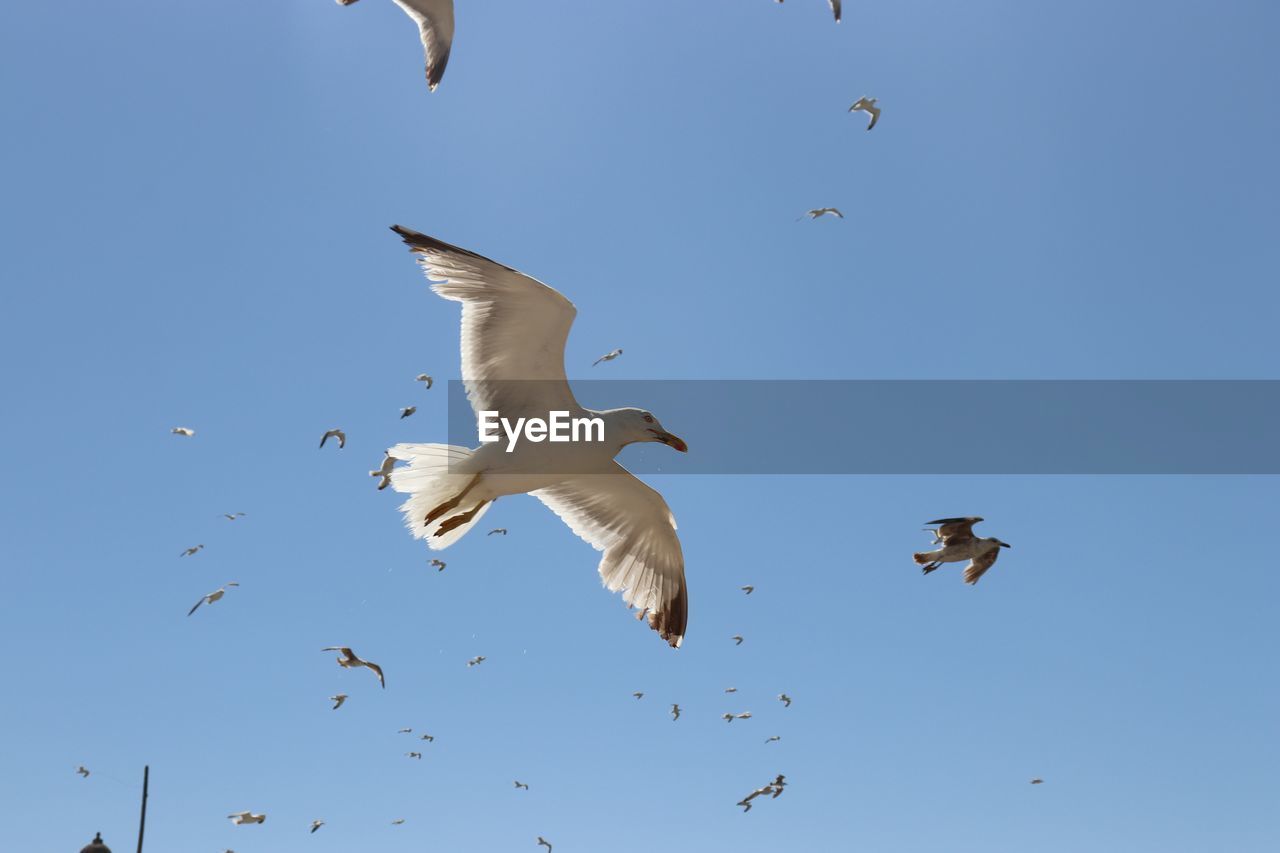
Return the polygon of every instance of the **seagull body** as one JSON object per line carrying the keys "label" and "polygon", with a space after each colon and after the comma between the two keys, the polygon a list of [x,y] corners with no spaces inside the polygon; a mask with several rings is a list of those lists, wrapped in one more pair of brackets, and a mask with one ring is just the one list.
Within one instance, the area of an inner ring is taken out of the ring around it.
{"label": "seagull body", "polygon": [[90,775],[90,771],[82,765],[78,766],[75,772],[80,775],[84,778],[88,778]]}
{"label": "seagull body", "polygon": [[433,558],[430,562],[430,565],[437,568],[438,571],[443,571],[446,567],[446,562],[441,560],[437,558]]}
{"label": "seagull body", "polygon": [[397,731],[397,733],[412,733],[413,729],[411,728],[402,728]]}
{"label": "seagull body", "polygon": [[620,348],[603,355],[592,364],[593,367],[603,362],[607,362],[617,359],[624,351]]}
{"label": "seagull body", "polygon": [[389,486],[392,471],[397,460],[388,453],[384,457],[382,464],[379,469],[369,471],[369,476],[374,477],[380,477],[381,479],[377,488],[380,492]]}
{"label": "seagull body", "polygon": [[638,700],[643,698],[645,692],[637,691],[632,694],[634,698]]}
{"label": "seagull body", "polygon": [[870,98],[863,96],[856,101],[849,109],[849,113],[857,111],[864,112],[870,116],[870,120],[866,130],[870,131],[875,125],[881,113],[881,108],[876,106],[878,98]]}
{"label": "seagull body", "polygon": [[767,744],[769,743],[781,741],[781,737],[776,735],[768,738],[765,743]]}
{"label": "seagull body", "polygon": [[255,814],[249,811],[245,811],[227,816],[235,825],[242,825],[250,823],[261,824],[265,822],[266,814]]}
{"label": "seagull body", "polygon": [[1036,785],[1043,784],[1044,780],[1040,778],[1033,778],[1029,784]]}
{"label": "seagull body", "polygon": [[730,638],[735,642],[735,645],[740,645],[744,642],[744,638],[740,635],[735,635]]}
{"label": "seagull body", "polygon": [[735,687],[729,687],[724,689],[724,692],[727,694],[735,693],[739,690]]}
{"label": "seagull body", "polygon": [[204,544],[199,544],[197,545],[186,549],[178,556],[182,557],[194,555],[204,548]]}
{"label": "seagull body", "polygon": [[678,720],[681,713],[681,710],[678,704],[672,704],[671,708],[671,712],[673,721]]}
{"label": "seagull body", "polygon": [[187,427],[175,427],[171,429],[171,434],[178,435],[185,437],[193,437],[195,434],[195,430]]}
{"label": "seagull body", "polygon": [[422,754],[420,752],[413,751],[406,753],[406,756],[412,758],[420,760],[422,758]]}
{"label": "seagull body", "polygon": [[923,573],[927,574],[940,567],[942,563],[968,561],[963,578],[966,584],[975,585],[981,577],[995,563],[1001,548],[1012,547],[994,537],[986,538],[975,536],[972,530],[973,525],[984,520],[980,517],[962,517],[933,520],[926,524],[939,526],[934,532],[936,544],[941,542],[942,548],[930,552],[914,553],[913,560],[923,567]]}
{"label": "seagull body", "polygon": [[520,782],[517,779],[514,783],[514,788],[519,789],[528,790],[529,788],[528,784]]}
{"label": "seagull body", "polygon": [[381,685],[385,690],[385,680],[383,671],[379,665],[362,659],[355,655],[350,647],[326,647],[321,651],[339,651],[341,656],[336,659],[339,665],[344,668],[365,667],[374,672],[379,679]]}
{"label": "seagull body", "polygon": [[310,832],[314,833],[321,827],[326,823],[322,820],[314,820],[311,825]]}
{"label": "seagull body", "polygon": [[415,381],[419,381],[424,383],[427,390],[431,389],[434,382],[433,377],[424,373],[415,377]]}
{"label": "seagull body", "polygon": [[476,666],[480,664],[486,660],[486,657],[482,656],[478,656],[467,661],[467,666],[470,667]]}
{"label": "seagull body", "polygon": [[753,585],[740,586],[740,590],[744,592],[744,594],[749,595],[753,593],[755,588]]}
{"label": "seagull body", "polygon": [[222,599],[226,593],[228,587],[238,587],[239,583],[231,582],[216,590],[201,597],[189,611],[188,616],[192,615],[202,604],[212,604]]}
{"label": "seagull body", "polygon": [[664,430],[650,412],[632,408],[595,412],[577,404],[564,371],[564,345],[577,309],[562,295],[542,283],[484,257],[399,226],[393,227],[417,256],[438,295],[462,303],[462,375],[472,407],[478,412],[497,412],[511,424],[522,417],[547,419],[552,410],[602,424],[604,441],[482,443],[479,449],[434,444],[400,444],[390,452],[409,463],[392,472],[392,488],[410,495],[401,508],[410,532],[436,550],[449,546],[468,531],[497,497],[530,492],[561,517],[576,534],[604,553],[598,569],[605,586],[623,597],[671,646],[679,646],[685,632],[688,609],[683,557],[671,512],[661,495],[626,471],[612,457],[632,442],[661,442],[681,452],[688,451],[684,441]]}
{"label": "seagull body", "polygon": [[334,437],[338,439],[338,445],[340,449],[345,447],[346,436],[343,430],[335,428],[327,431],[323,434],[319,447],[322,449],[329,438]]}
{"label": "seagull body", "polygon": [[237,512],[235,513],[223,513],[223,517],[231,521],[237,520],[238,518],[245,517],[246,513],[242,512]]}
{"label": "seagull body", "polygon": [[538,835],[537,840],[537,845],[546,847],[548,853],[552,853],[552,845],[542,837]]}
{"label": "seagull body", "polygon": [[401,818],[402,819],[396,819],[391,822],[392,825],[401,825],[405,823],[405,819]]}
{"label": "seagull body", "polygon": [[776,799],[782,792],[786,784],[784,775],[779,774],[774,781],[767,785],[755,790],[745,797],[737,804],[744,807],[744,813],[750,810],[752,805],[751,801],[757,797],[763,795],[768,795]]}
{"label": "seagull body", "polygon": [[400,413],[400,419],[404,419],[414,414],[417,410],[417,406],[409,406],[401,408]]}
{"label": "seagull body", "polygon": [[[844,216],[841,211],[833,207],[823,207],[825,208],[811,209],[804,214],[813,221],[825,215],[832,215],[843,220]],[[802,215],[801,219],[805,218]]]}
{"label": "seagull body", "polygon": [[428,742],[434,742],[434,736],[425,733],[420,736],[420,740]]}
{"label": "seagull body", "polygon": [[342,706],[348,697],[348,694],[337,694],[328,698],[336,703],[333,706],[332,710],[337,710]]}
{"label": "seagull body", "polygon": [[[429,90],[434,91],[441,81],[449,58],[454,32],[454,0],[395,0],[396,4],[419,26],[421,40],[424,48],[426,65],[425,69]],[[350,5],[358,0],[336,0],[341,5]]]}
{"label": "seagull body", "polygon": [[790,707],[792,700],[786,693],[782,693],[778,695],[777,699],[783,703],[785,707]]}

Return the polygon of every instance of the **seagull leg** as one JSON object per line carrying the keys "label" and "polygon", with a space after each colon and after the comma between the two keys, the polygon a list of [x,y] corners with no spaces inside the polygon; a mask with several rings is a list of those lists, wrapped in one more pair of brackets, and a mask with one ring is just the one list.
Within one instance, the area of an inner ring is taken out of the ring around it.
{"label": "seagull leg", "polygon": [[937,569],[941,566],[940,562],[935,561],[922,566],[922,573],[926,575],[931,572]]}
{"label": "seagull leg", "polygon": [[428,525],[459,505],[464,497],[475,487],[480,480],[481,474],[477,472],[462,491],[455,497],[438,506],[427,514],[424,521],[424,525]]}
{"label": "seagull leg", "polygon": [[442,522],[439,528],[434,535],[438,537],[444,535],[454,529],[470,522],[489,502],[487,501],[482,501],[470,510],[461,514],[452,517]]}

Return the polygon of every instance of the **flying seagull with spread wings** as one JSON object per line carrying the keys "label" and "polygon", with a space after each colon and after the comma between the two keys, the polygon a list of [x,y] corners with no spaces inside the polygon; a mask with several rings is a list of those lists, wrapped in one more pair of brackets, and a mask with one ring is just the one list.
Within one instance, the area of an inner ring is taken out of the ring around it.
{"label": "flying seagull with spread wings", "polygon": [[77,767],[75,772],[80,775],[84,778],[88,778],[91,772],[82,765]]}
{"label": "flying seagull with spread wings", "polygon": [[608,362],[614,360],[623,354],[623,350],[620,347],[607,353],[596,360],[592,365],[593,367],[598,365],[603,362]]}
{"label": "flying seagull with spread wings", "polygon": [[932,551],[913,554],[914,561],[923,567],[923,573],[927,574],[938,568],[944,563],[968,560],[963,577],[965,584],[976,584],[981,577],[996,561],[1001,548],[1008,548],[1012,546],[994,537],[986,538],[975,536],[972,529],[976,523],[983,521],[982,517],[961,517],[934,520],[926,523],[930,525],[939,525],[933,532],[935,537],[934,544],[941,544],[942,548]]}
{"label": "flying seagull with spread wings", "polygon": [[867,113],[870,117],[870,121],[866,128],[869,131],[874,127],[881,113],[881,109],[876,106],[878,98],[869,98],[863,95],[849,108],[849,112],[861,111]]}
{"label": "flying seagull with spread wings", "polygon": [[229,582],[225,586],[218,589],[201,597],[189,611],[188,616],[192,615],[202,604],[212,604],[222,599],[226,593],[228,587],[237,587],[240,585],[236,582]]}
{"label": "flying seagull with spread wings", "polygon": [[825,215],[831,215],[843,220],[844,216],[839,209],[832,207],[822,207],[824,208],[810,209],[802,216],[795,221],[799,221],[807,217],[813,221]]}
{"label": "flying seagull with spread wings", "polygon": [[193,437],[195,434],[195,430],[187,427],[175,427],[171,429],[171,434],[178,435],[185,437]]}
{"label": "flying seagull with spread wings", "polygon": [[344,668],[363,667],[370,669],[379,678],[381,686],[385,689],[385,680],[382,668],[376,664],[362,659],[355,655],[350,647],[326,647],[321,651],[339,651],[341,656],[336,659],[339,665]]}
{"label": "flying seagull with spread wings", "polygon": [[656,441],[686,453],[686,442],[665,430],[651,413],[634,407],[592,412],[577,402],[567,381],[564,364],[565,343],[577,309],[559,292],[528,276],[479,255],[400,226],[392,226],[417,257],[438,296],[462,303],[462,379],[475,412],[495,412],[512,424],[519,418],[549,419],[551,412],[567,412],[570,420],[599,421],[598,440],[555,442],[486,442],[478,449],[436,444],[400,444],[389,453],[409,464],[392,472],[392,487],[410,496],[401,507],[409,531],[435,549],[446,548],[472,528],[498,496],[529,493],[541,500],[578,535],[604,554],[598,568],[605,587],[616,592],[672,646],[679,647],[686,630],[688,606],[683,557],[673,515],[662,496],[619,465],[613,458],[626,444]]}
{"label": "flying seagull with spread wings", "polygon": [[432,388],[434,381],[432,376],[424,373],[422,373],[415,377],[415,381],[419,381],[424,383],[427,390]]}
{"label": "flying seagull with spread wings", "polygon": [[[425,53],[427,82],[430,90],[434,91],[441,81],[449,58],[454,32],[454,0],[393,0],[419,26],[421,39]],[[339,4],[345,6],[353,4],[358,0],[336,0]]]}
{"label": "flying seagull with spread wings", "polygon": [[261,824],[265,822],[266,814],[255,814],[248,811],[244,811],[227,816],[235,825],[242,825],[250,823]]}
{"label": "flying seagull with spread wings", "polygon": [[390,485],[390,475],[397,460],[387,452],[379,469],[369,470],[369,476],[381,478],[378,487],[379,491],[383,490]]}
{"label": "flying seagull with spread wings", "polygon": [[323,448],[329,438],[334,437],[338,439],[340,449],[345,447],[346,436],[344,430],[337,428],[326,430],[318,447]]}

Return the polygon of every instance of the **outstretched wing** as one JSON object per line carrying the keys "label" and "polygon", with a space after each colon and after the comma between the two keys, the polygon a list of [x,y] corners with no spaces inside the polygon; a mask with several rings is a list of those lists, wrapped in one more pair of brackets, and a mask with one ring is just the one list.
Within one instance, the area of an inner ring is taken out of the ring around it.
{"label": "outstretched wing", "polygon": [[960,518],[948,518],[933,520],[925,523],[932,525],[939,525],[936,536],[943,543],[944,547],[961,544],[974,538],[972,529],[973,525],[983,520],[981,517],[962,517]]}
{"label": "outstretched wing", "polygon": [[454,31],[454,0],[394,0],[419,26],[421,38],[425,50],[426,75],[430,90],[434,91],[441,81],[449,58]]}
{"label": "outstretched wing", "polygon": [[208,596],[202,596],[189,611],[188,616],[192,615],[202,604],[206,602]]}
{"label": "outstretched wing", "polygon": [[829,0],[829,4],[834,17],[835,22],[839,23],[841,19],[841,12],[842,0]]}
{"label": "outstretched wing", "polygon": [[367,661],[361,661],[361,664],[374,672],[377,676],[383,689],[385,689],[385,679],[382,668],[378,665]]}
{"label": "outstretched wing", "polygon": [[1000,549],[997,545],[989,551],[972,559],[965,568],[963,576],[964,583],[972,585],[976,584],[983,575],[994,563],[998,557]]}
{"label": "outstretched wing", "polygon": [[461,339],[462,376],[470,403],[476,411],[500,411],[504,417],[535,416],[545,417],[548,409],[580,410],[569,387],[564,368],[565,343],[577,309],[559,292],[526,275],[474,253],[397,225],[392,227],[412,249],[438,296],[463,303]]}
{"label": "outstretched wing", "polygon": [[683,557],[672,513],[661,495],[615,462],[610,462],[607,473],[578,475],[555,486],[530,492],[560,517],[579,536],[604,554],[598,568],[605,586],[612,591],[622,591],[625,603],[647,615],[650,626],[673,647],[681,645],[687,622],[688,606]]}

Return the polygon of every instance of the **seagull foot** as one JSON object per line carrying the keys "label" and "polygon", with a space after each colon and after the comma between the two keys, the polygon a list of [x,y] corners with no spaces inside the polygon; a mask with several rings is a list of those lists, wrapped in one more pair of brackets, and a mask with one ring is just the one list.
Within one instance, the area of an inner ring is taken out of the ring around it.
{"label": "seagull foot", "polygon": [[466,496],[478,482],[480,478],[480,474],[475,474],[464,489],[455,497],[441,504],[427,514],[424,521],[424,526],[430,524],[457,507]]}
{"label": "seagull foot", "polygon": [[937,562],[933,562],[922,567],[922,574],[926,575],[931,572],[939,568],[941,564]]}
{"label": "seagull foot", "polygon": [[452,517],[442,522],[439,528],[434,535],[436,538],[442,536],[455,529],[472,521],[482,508],[486,506],[489,501],[483,501],[467,512]]}

